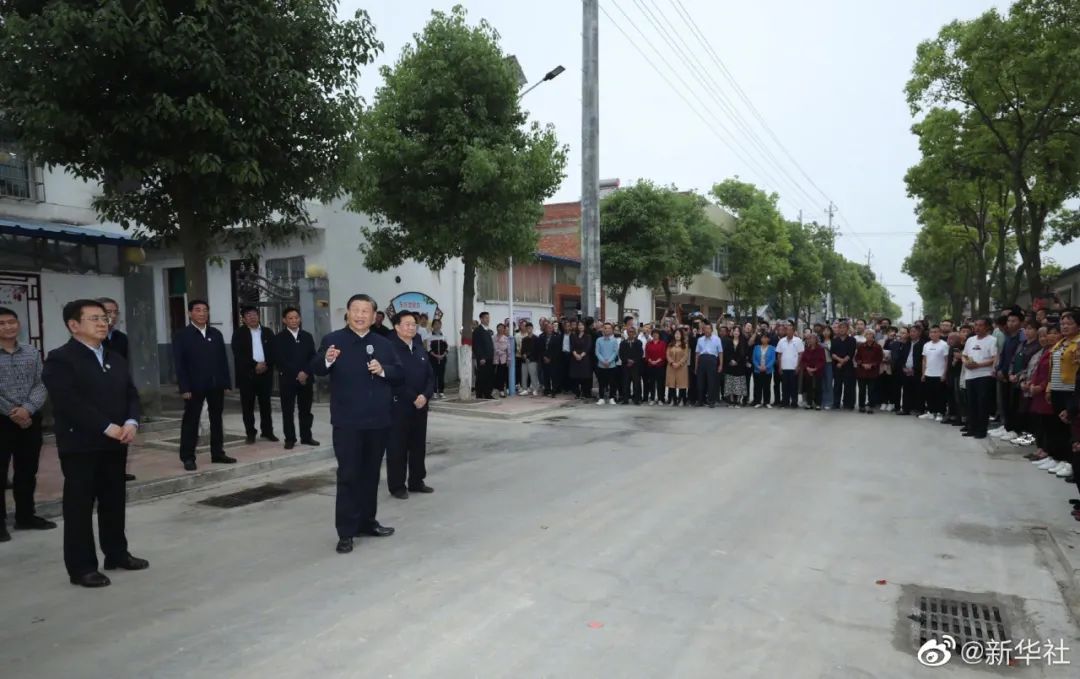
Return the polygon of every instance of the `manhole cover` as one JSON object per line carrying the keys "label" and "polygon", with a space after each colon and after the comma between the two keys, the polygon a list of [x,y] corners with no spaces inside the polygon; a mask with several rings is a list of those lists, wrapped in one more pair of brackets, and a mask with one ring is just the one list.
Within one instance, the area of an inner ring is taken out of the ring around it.
{"label": "manhole cover", "polygon": [[196,503],[218,508],[235,508],[261,502],[292,493],[292,490],[277,484],[265,484],[259,486],[223,495],[206,498]]}

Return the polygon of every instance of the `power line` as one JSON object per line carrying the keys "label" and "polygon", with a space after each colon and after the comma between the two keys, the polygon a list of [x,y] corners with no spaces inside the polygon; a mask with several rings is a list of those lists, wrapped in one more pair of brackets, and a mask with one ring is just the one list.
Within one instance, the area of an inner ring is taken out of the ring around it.
{"label": "power line", "polygon": [[644,16],[664,41],[674,52],[706,91],[727,115],[732,122],[788,182],[787,188],[794,188],[793,194],[801,201],[808,201],[811,206],[817,202],[788,171],[784,164],[780,162],[772,151],[746,121],[736,105],[725,93],[717,80],[683,37],[682,32],[677,29],[655,0],[650,0],[655,9],[655,13],[645,4],[645,0],[633,0]]}
{"label": "power line", "polygon": [[660,68],[604,7],[600,5],[600,10],[605,16],[667,84],[702,121],[711,132],[732,151],[739,160],[752,167],[755,172],[774,186],[780,186],[778,181],[758,163],[744,156],[745,149],[736,148],[732,141],[716,131],[715,127],[719,126],[732,140],[737,138],[716,116],[709,105],[703,101],[696,91],[680,74],[626,12],[614,0],[610,0],[611,4],[623,15],[631,26],[637,31],[641,38],[657,55],[667,68],[682,84],[699,103],[701,107],[714,118],[710,122]]}

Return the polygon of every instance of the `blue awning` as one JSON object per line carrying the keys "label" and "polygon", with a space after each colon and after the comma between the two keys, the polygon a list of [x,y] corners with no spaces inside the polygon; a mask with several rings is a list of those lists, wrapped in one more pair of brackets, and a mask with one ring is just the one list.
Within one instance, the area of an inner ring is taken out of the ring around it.
{"label": "blue awning", "polygon": [[12,217],[0,217],[0,233],[25,236],[36,238],[48,238],[82,244],[98,244],[122,246],[139,246],[141,241],[130,236],[91,227]]}

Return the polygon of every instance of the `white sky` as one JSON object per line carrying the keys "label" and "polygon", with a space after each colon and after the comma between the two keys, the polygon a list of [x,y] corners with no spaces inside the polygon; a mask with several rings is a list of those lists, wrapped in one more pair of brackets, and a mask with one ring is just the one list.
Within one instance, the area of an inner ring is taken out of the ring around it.
{"label": "white sky", "polygon": [[[707,192],[713,184],[733,175],[779,193],[786,217],[825,222],[828,198],[838,206],[839,250],[848,258],[865,262],[869,249],[873,268],[908,316],[913,301],[917,315],[922,307],[912,281],[899,271],[918,229],[902,179],[907,169],[919,159],[903,92],[919,41],[933,37],[941,26],[954,19],[969,19],[992,7],[1007,9],[1007,3],[988,0],[908,0],[898,3],[879,0],[761,0],[741,3],[715,0],[600,0],[600,4],[635,41],[630,42],[601,11],[600,23],[600,176],[629,183],[641,178]],[[553,123],[562,142],[570,146],[568,174],[554,201],[573,201],[580,197],[582,7],[580,0],[359,0],[342,0],[341,13],[349,16],[358,6],[367,9],[386,48],[378,63],[394,63],[401,48],[426,22],[432,8],[447,10],[460,2],[469,10],[470,22],[485,18],[501,33],[503,50],[516,55],[531,82],[559,64],[568,71],[528,94],[524,102],[535,120]],[[780,142],[825,195],[812,186],[749,111],[677,11],[681,4]],[[705,82],[734,105],[743,118],[738,123],[686,67],[642,8],[646,7],[681,49],[685,41]],[[1049,252],[1065,267],[1080,258],[1080,245]],[[381,80],[373,66],[361,78],[362,91],[369,99]],[[634,45],[645,52],[708,124],[655,72]],[[623,11],[678,71],[675,76],[631,25]],[[771,161],[745,131],[748,127],[776,158]]]}

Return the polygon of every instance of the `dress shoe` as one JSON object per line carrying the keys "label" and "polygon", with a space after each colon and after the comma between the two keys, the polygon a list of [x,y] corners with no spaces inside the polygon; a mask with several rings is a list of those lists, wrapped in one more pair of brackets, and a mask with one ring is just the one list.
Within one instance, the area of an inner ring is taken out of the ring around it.
{"label": "dress shoe", "polygon": [[11,536],[6,526],[0,521],[0,542],[7,542],[11,540]]}
{"label": "dress shoe", "polygon": [[212,457],[211,460],[213,463],[226,464],[234,464],[238,461],[236,459],[222,453],[222,454]]}
{"label": "dress shoe", "polygon": [[1068,502],[1076,508],[1080,508],[1080,499],[1069,499]]}
{"label": "dress shoe", "polygon": [[341,554],[345,554],[349,553],[353,551],[353,538],[340,538],[337,544],[336,549],[337,553]]}
{"label": "dress shoe", "polygon": [[196,463],[194,459],[183,460],[183,466],[186,471],[196,471],[197,467]]}
{"label": "dress shoe", "polygon": [[409,495],[408,491],[404,489],[397,489],[390,492],[392,497],[403,500],[408,499]]}
{"label": "dress shoe", "polygon": [[295,442],[293,441],[286,441],[283,446],[285,450],[290,450],[294,448],[295,446]]}
{"label": "dress shoe", "polygon": [[364,531],[364,534],[376,537],[386,537],[394,534],[394,528],[383,526],[377,522],[374,522],[371,527]]}
{"label": "dress shoe", "polygon": [[976,437],[975,433],[968,431],[966,431],[962,433],[963,438],[964,437]]}
{"label": "dress shoe", "polygon": [[410,486],[408,489],[409,492],[422,493],[433,493],[435,489],[425,484],[421,484],[416,486]]}
{"label": "dress shoe", "polygon": [[105,587],[111,584],[111,581],[103,574],[97,571],[95,571],[79,576],[71,576],[70,579],[71,584],[89,588],[96,588]]}
{"label": "dress shoe", "polygon": [[105,559],[104,566],[104,570],[113,570],[120,569],[132,571],[148,569],[150,563],[146,560],[128,554],[115,561],[107,558]]}
{"label": "dress shoe", "polygon": [[18,530],[48,530],[57,528],[57,524],[53,522],[38,516],[33,516],[25,520],[20,520],[16,519],[14,528]]}
{"label": "dress shoe", "polygon": [[136,480],[135,476],[131,474],[125,473],[125,482],[131,482]]}
{"label": "dress shoe", "polygon": [[317,446],[321,445],[319,441],[310,438],[301,440],[301,444],[312,446]]}
{"label": "dress shoe", "polygon": [[261,437],[263,439],[272,442],[278,442],[281,440],[273,434],[271,433],[269,434],[262,434]]}
{"label": "dress shoe", "polygon": [[254,444],[256,440],[256,436],[254,435],[247,435],[245,439],[246,444]]}

